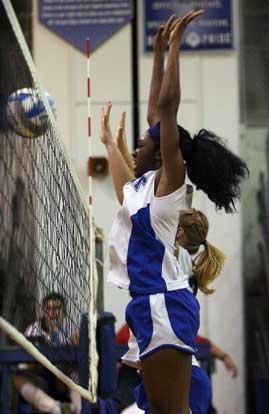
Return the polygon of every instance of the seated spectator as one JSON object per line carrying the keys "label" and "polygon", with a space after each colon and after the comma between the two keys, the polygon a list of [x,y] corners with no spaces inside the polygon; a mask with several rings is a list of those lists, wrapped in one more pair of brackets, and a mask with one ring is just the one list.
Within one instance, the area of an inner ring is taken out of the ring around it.
{"label": "seated spectator", "polygon": [[[49,413],[56,414],[80,414],[81,410],[81,399],[79,394],[74,391],[70,390],[48,370],[39,364],[34,364],[21,364],[18,371],[14,376],[14,384],[22,397],[36,409]],[[59,293],[53,292],[43,298],[42,305],[42,314],[41,319],[36,321],[26,329],[25,334],[31,341],[47,343],[51,345],[65,345],[71,342],[75,343],[76,338],[69,340],[64,329],[65,311],[65,300]],[[75,377],[76,373],[72,371],[71,376]],[[71,402],[67,402],[68,398]]]}

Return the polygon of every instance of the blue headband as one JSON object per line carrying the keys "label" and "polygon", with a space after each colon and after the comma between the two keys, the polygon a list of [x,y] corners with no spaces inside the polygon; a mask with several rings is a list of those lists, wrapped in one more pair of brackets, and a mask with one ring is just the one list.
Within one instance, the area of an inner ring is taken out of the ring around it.
{"label": "blue headband", "polygon": [[[186,161],[190,160],[192,157],[196,140],[191,138],[191,137],[187,130],[186,130],[178,124],[178,128],[180,136],[180,141],[179,145],[184,159]],[[153,141],[160,146],[160,120],[159,122],[155,124],[151,127],[148,130],[148,134],[149,133]]]}
{"label": "blue headband", "polygon": [[155,124],[148,129],[148,132],[153,140],[160,145],[160,122],[159,122]]}

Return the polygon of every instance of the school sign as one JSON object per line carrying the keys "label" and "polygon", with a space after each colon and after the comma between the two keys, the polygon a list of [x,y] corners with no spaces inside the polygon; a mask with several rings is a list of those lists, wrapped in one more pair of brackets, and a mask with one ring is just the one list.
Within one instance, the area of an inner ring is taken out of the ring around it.
{"label": "school sign", "polygon": [[86,38],[90,38],[91,44],[91,49],[95,49],[132,19],[132,0],[65,0],[39,0],[39,16],[40,20],[45,26],[76,47],[84,52],[85,46]]}
{"label": "school sign", "polygon": [[232,0],[185,0],[169,1],[147,0],[144,3],[144,48],[145,52],[152,52],[153,38],[160,24],[164,23],[173,12],[178,16],[182,16],[191,10],[204,9],[204,14],[200,17],[192,22],[187,28],[182,43],[182,50],[227,50],[234,48]]}

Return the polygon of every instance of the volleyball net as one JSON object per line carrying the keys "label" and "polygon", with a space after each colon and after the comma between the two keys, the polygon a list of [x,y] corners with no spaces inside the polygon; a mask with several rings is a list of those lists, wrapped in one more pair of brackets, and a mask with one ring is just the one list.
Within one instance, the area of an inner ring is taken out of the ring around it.
{"label": "volleyball net", "polygon": [[[88,205],[66,151],[57,131],[53,100],[45,93],[40,82],[28,48],[13,9],[9,0],[2,0],[0,4],[0,269],[0,334],[1,346],[8,346],[14,342],[22,346],[42,364],[69,386],[91,401],[95,401],[97,381],[96,324],[97,275],[95,265],[95,232],[90,230]],[[75,356],[70,355],[70,363],[65,359],[63,364],[61,353],[65,347],[76,353],[76,347],[80,341],[80,330],[81,318],[86,315],[88,321],[87,354],[84,366],[89,366],[89,383],[87,389],[80,387],[76,374]],[[46,353],[40,351],[41,345],[45,345]]]}

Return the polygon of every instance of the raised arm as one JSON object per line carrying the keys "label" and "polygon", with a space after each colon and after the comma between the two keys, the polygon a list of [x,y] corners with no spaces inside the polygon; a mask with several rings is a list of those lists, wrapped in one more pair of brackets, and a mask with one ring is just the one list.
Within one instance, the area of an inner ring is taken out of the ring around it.
{"label": "raised arm", "polygon": [[173,23],[175,15],[171,15],[165,25],[161,25],[158,30],[153,42],[153,64],[149,96],[148,105],[147,120],[150,127],[160,120],[160,116],[158,104],[160,92],[164,71],[165,51],[167,46]]}
{"label": "raised arm", "polygon": [[177,113],[180,101],[181,94],[180,89],[179,56],[182,36],[187,26],[192,20],[201,15],[204,11],[200,10],[195,12],[190,12],[183,17],[176,20],[173,26],[169,42],[169,48],[167,62],[163,79],[158,103],[160,114],[160,145],[162,161],[162,171],[156,194],[159,197],[167,195],[178,189],[184,184],[185,178],[185,170],[184,163],[180,149],[179,144],[180,139],[177,124]]}
{"label": "raised arm", "polygon": [[130,170],[117,146],[117,144],[113,138],[110,127],[109,122],[109,118],[112,105],[111,102],[108,102],[107,106],[101,110],[101,129],[100,136],[101,140],[105,146],[107,151],[108,159],[111,172],[116,193],[121,205],[123,201],[123,186],[129,181],[133,179],[133,175]]}

